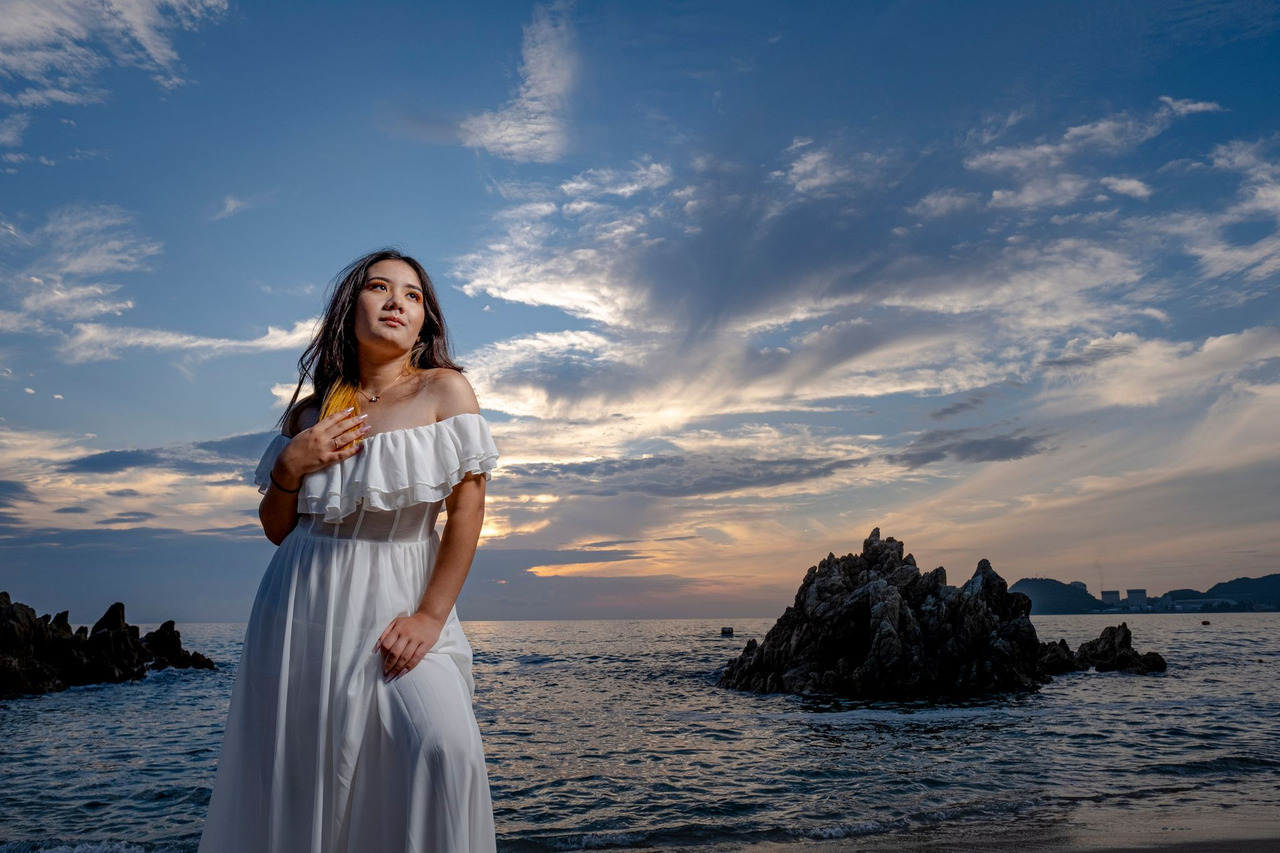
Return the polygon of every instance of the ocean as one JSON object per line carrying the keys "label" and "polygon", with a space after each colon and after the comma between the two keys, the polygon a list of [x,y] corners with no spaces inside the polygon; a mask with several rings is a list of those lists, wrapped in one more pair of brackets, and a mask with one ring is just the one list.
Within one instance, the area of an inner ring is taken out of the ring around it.
{"label": "ocean", "polygon": [[[906,850],[949,838],[959,845],[1015,836],[1061,840],[1075,849],[1104,849],[1123,837],[1172,844],[1202,838],[1280,838],[1280,614],[1129,615],[1136,649],[1164,654],[1170,670],[1161,676],[1080,673],[1059,677],[1036,694],[961,703],[874,703],[737,693],[715,687],[717,670],[751,638],[762,638],[773,619],[465,623],[475,653],[476,713],[486,747],[500,851],[533,851],[640,848],[690,850],[838,848],[878,842]],[[155,853],[196,850],[209,797],[244,626],[235,624],[180,624],[185,647],[209,654],[219,671],[162,671],[137,683],[77,688],[58,694],[0,702],[0,853]],[[1121,616],[1052,616],[1033,619],[1042,640],[1065,638],[1073,649]],[[722,639],[720,626],[733,625],[737,635]]]}

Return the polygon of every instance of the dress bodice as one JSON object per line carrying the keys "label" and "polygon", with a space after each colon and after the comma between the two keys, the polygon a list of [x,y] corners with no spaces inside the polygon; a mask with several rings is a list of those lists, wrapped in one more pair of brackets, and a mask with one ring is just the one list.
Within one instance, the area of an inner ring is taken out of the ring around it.
{"label": "dress bodice", "polygon": [[[310,517],[308,524],[323,523],[327,529],[350,529],[348,537],[399,539],[415,528],[420,532],[433,528],[440,503],[464,477],[473,472],[489,479],[499,455],[484,417],[466,412],[429,424],[366,435],[361,452],[305,476],[298,497],[298,514]],[[281,451],[292,439],[277,434],[267,448],[255,472],[254,482],[264,494],[270,482],[270,473]]]}

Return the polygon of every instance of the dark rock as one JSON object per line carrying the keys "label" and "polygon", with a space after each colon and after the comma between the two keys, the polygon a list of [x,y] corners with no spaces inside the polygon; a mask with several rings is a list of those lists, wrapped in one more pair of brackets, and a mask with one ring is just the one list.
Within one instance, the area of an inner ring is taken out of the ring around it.
{"label": "dark rock", "polygon": [[1065,640],[1060,640],[1056,643],[1041,643],[1039,660],[1042,671],[1051,676],[1064,674],[1078,670],[1074,653],[1070,649]]}
{"label": "dark rock", "polygon": [[158,670],[167,666],[215,669],[214,664],[205,656],[182,649],[179,634],[171,620],[139,641],[139,628],[126,622],[123,603],[114,603],[90,630],[83,625],[72,631],[66,610],[51,618],[47,614],[38,618],[28,605],[13,602],[7,592],[0,592],[0,697],[59,691],[71,686],[108,682],[119,682],[144,678],[149,663]]}
{"label": "dark rock", "polygon": [[[1041,643],[1030,620],[1031,598],[1011,590],[984,558],[972,576],[960,589],[947,585],[943,567],[922,574],[897,539],[882,539],[878,528],[864,541],[862,554],[837,558],[832,554],[808,571],[792,603],[760,643],[750,639],[739,657],[730,661],[718,683],[724,687],[763,693],[826,693],[867,700],[895,700],[974,697],[998,693],[1036,691],[1053,676],[1099,665],[1092,656],[1087,663],[1064,642]],[[1132,651],[1127,626],[1123,625],[1085,647],[1106,666],[1128,672],[1148,672],[1165,663],[1154,653],[1141,657]]]}
{"label": "dark rock", "polygon": [[1075,655],[1077,669],[1085,670],[1093,667],[1099,672],[1117,671],[1134,674],[1144,674],[1167,671],[1167,664],[1158,653],[1152,652],[1140,655],[1132,648],[1132,635],[1125,622],[1118,626],[1105,628],[1097,640],[1088,641],[1080,646]]}
{"label": "dark rock", "polygon": [[1010,591],[986,559],[961,589],[948,586],[943,568],[924,574],[903,556],[903,544],[892,538],[882,539],[878,528],[864,541],[862,554],[836,558],[833,554],[809,570],[793,602],[759,645],[752,639],[738,658],[730,662],[719,683],[723,686],[759,692],[828,693],[863,699],[963,698],[1001,692],[1034,690],[1049,679],[1040,668],[1041,646],[1029,618],[1030,599]]}
{"label": "dark rock", "polygon": [[100,619],[94,625],[90,632],[91,636],[102,631],[126,630],[126,626],[124,604],[120,602],[113,603]]}

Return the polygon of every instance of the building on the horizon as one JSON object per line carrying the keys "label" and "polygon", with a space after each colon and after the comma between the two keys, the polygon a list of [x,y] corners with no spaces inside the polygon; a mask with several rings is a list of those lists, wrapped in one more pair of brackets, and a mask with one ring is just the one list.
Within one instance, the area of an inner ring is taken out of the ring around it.
{"label": "building on the horizon", "polygon": [[1101,595],[1101,600],[1104,605],[1118,607],[1121,605],[1120,594],[1118,590],[1102,590]]}
{"label": "building on the horizon", "polygon": [[1082,591],[1086,593],[1088,592],[1087,584],[1085,582],[1077,581],[1072,581],[1069,585]]}
{"label": "building on the horizon", "polygon": [[1180,611],[1193,612],[1198,612],[1208,608],[1239,607],[1239,602],[1233,599],[1219,598],[1206,598],[1196,599],[1182,599],[1176,602],[1176,609]]}
{"label": "building on the horizon", "polygon": [[1126,601],[1128,607],[1140,609],[1147,607],[1148,602],[1146,590],[1144,589],[1128,589]]}
{"label": "building on the horizon", "polygon": [[1167,593],[1154,600],[1153,605],[1155,611],[1160,612],[1174,612],[1176,608],[1175,600]]}

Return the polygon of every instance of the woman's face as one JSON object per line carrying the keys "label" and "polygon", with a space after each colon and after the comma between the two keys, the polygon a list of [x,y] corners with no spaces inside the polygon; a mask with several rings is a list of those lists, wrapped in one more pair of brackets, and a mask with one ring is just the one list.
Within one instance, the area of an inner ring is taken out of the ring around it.
{"label": "woman's face", "polygon": [[378,350],[409,352],[417,340],[425,319],[424,296],[422,286],[415,271],[409,264],[399,260],[382,260],[370,266],[357,299],[355,317],[355,334],[360,345]]}

